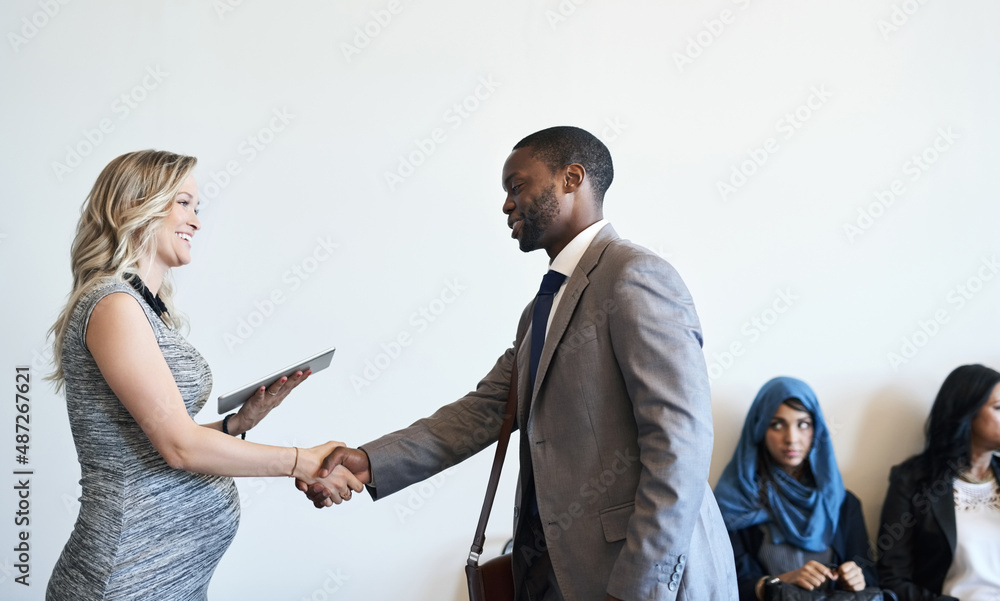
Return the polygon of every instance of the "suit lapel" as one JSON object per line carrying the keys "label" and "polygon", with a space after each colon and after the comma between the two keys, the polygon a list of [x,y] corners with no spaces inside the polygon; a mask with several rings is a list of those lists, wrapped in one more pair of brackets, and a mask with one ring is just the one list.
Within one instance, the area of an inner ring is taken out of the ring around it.
{"label": "suit lapel", "polygon": [[[951,486],[951,494],[941,495],[935,499],[931,506],[934,515],[949,544],[953,558],[957,545],[957,528],[955,510],[954,488]],[[1000,460],[995,456],[991,462],[991,467],[997,480],[1000,481]]]}
{"label": "suit lapel", "polygon": [[937,521],[949,544],[953,557],[956,548],[957,526],[956,527],[955,504],[953,486],[949,486],[949,494],[943,494],[938,496],[931,505],[932,511]]}
{"label": "suit lapel", "polygon": [[588,275],[597,264],[603,252],[612,241],[618,239],[618,235],[610,224],[602,228],[582,256],[576,268],[569,278],[551,322],[539,362],[532,398],[537,402],[537,395],[556,349],[564,335],[581,296],[589,283]]}

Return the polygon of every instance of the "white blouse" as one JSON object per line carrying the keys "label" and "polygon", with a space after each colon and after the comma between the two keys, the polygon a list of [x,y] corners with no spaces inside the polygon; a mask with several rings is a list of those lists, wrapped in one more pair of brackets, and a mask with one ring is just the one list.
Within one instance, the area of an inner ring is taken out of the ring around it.
{"label": "white blouse", "polygon": [[954,482],[955,512],[957,530],[955,555],[945,579],[942,593],[966,601],[995,601],[1000,598],[1000,485],[995,479],[981,484],[972,484],[956,478]]}

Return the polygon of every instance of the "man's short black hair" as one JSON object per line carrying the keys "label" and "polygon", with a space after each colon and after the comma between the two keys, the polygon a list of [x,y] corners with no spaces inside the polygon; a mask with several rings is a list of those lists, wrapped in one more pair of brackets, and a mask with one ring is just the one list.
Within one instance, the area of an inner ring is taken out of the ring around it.
{"label": "man's short black hair", "polygon": [[609,150],[597,137],[580,128],[569,126],[558,126],[536,132],[519,141],[512,150],[528,147],[532,150],[532,157],[548,165],[553,172],[569,164],[578,163],[583,166],[589,179],[598,204],[602,204],[606,192],[613,180],[613,165]]}

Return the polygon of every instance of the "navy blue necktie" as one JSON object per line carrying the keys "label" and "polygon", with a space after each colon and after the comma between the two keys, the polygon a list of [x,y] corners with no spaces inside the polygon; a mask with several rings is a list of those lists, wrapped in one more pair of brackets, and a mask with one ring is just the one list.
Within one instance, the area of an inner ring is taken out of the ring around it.
{"label": "navy blue necktie", "polygon": [[554,297],[562,285],[567,276],[558,272],[550,270],[544,276],[533,308],[530,365],[530,385],[529,396],[533,390],[537,371],[544,344],[549,315],[553,304]]}
{"label": "navy blue necktie", "polygon": [[[530,403],[537,371],[545,340],[548,321],[554,298],[567,276],[558,272],[550,270],[544,276],[533,308],[530,356],[530,387],[527,394],[527,407],[524,412],[525,424],[530,410]],[[522,427],[520,439],[522,490],[529,514],[535,520],[538,513],[529,443],[526,428]]]}

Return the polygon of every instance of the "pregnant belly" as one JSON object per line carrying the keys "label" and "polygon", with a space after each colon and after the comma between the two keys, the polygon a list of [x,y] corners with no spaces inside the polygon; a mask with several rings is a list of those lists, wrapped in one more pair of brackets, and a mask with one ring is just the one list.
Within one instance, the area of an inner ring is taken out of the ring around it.
{"label": "pregnant belly", "polygon": [[159,544],[186,543],[190,547],[194,541],[205,542],[224,551],[235,535],[239,519],[239,496],[232,478],[196,474],[175,470],[169,472],[141,479],[129,486],[123,501],[123,539],[142,539]]}
{"label": "pregnant belly", "polygon": [[215,567],[235,536],[239,519],[239,496],[231,478],[200,475],[167,468],[161,472],[149,471],[126,482],[107,472],[102,478],[84,477],[80,515],[54,575],[105,598],[154,598],[193,599],[202,598]]}

